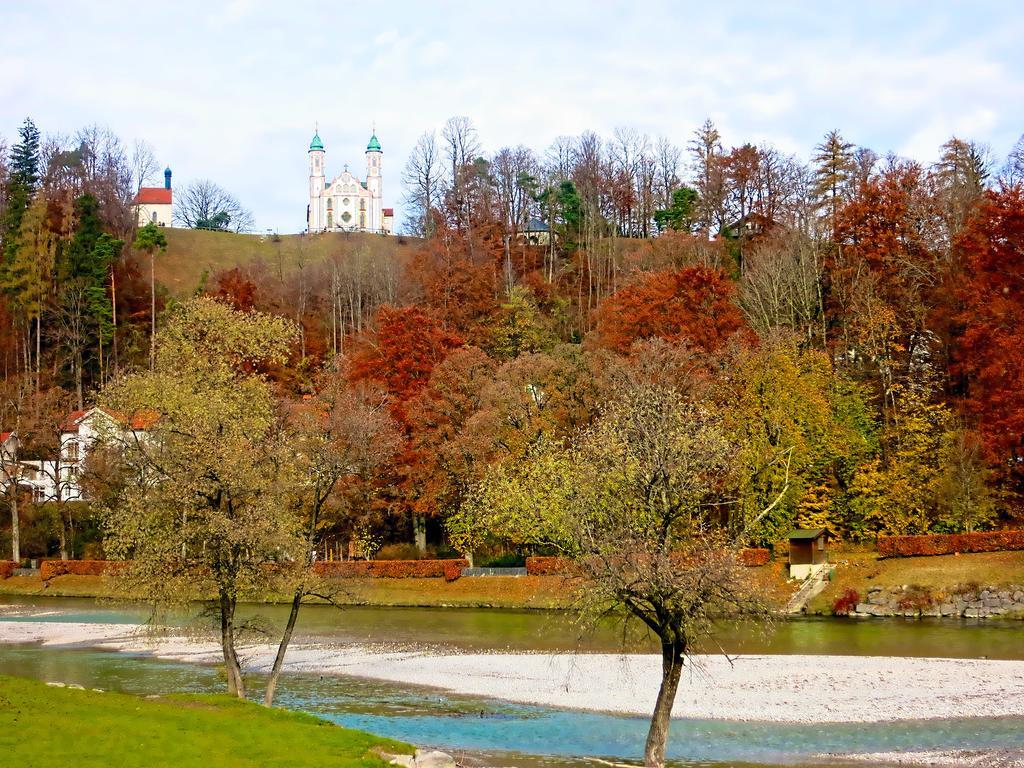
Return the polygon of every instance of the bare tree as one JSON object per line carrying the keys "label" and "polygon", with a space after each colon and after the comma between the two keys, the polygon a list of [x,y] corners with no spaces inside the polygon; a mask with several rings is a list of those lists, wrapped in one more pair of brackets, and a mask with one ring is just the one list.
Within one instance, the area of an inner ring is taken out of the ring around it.
{"label": "bare tree", "polygon": [[152,147],[149,143],[142,140],[136,140],[134,144],[130,162],[132,182],[132,186],[136,192],[152,179],[160,170]]}
{"label": "bare tree", "polygon": [[243,232],[249,231],[255,226],[251,212],[244,208],[234,196],[210,180],[199,180],[191,183],[175,196],[173,216],[176,222],[188,228]]}
{"label": "bare tree", "polygon": [[679,172],[682,156],[682,150],[667,138],[661,135],[656,142],[654,153],[656,168],[656,187],[659,208],[668,208],[672,204],[672,192],[681,186]]}
{"label": "bare tree", "polygon": [[440,153],[435,132],[429,130],[420,136],[407,161],[402,178],[406,191],[405,199],[409,212],[406,226],[412,233],[427,237],[433,236],[435,228],[433,218],[438,207],[442,192]]}
{"label": "bare tree", "polygon": [[778,234],[759,242],[749,251],[740,284],[740,304],[752,327],[761,333],[780,328],[790,328],[801,333],[810,342],[820,330],[819,319],[822,315],[821,288],[823,255],[817,242],[796,229],[786,229]]}
{"label": "bare tree", "polygon": [[1002,169],[1000,176],[1003,181],[1008,185],[1015,185],[1024,182],[1024,134],[1017,141],[1011,150]]}

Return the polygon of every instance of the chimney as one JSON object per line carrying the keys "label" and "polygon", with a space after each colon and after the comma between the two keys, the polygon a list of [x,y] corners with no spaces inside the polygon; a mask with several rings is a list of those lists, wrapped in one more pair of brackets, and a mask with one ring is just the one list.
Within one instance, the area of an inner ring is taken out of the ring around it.
{"label": "chimney", "polygon": [[171,183],[172,173],[171,168],[167,167],[164,172],[165,184],[165,189],[171,190]]}

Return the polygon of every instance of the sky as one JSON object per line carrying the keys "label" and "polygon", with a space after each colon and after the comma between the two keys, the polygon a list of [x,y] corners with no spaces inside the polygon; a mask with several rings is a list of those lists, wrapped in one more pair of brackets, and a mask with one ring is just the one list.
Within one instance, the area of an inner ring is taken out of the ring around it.
{"label": "sky", "polygon": [[825,132],[836,128],[858,145],[931,163],[951,135],[987,143],[1000,161],[1024,131],[1024,3],[936,0],[774,2],[592,2],[519,0],[512,3],[465,2],[208,0],[155,3],[63,0],[0,0],[0,135],[11,144],[24,117],[30,116],[44,133],[67,134],[92,123],[108,126],[130,145],[138,138],[151,144],[161,165],[173,168],[175,188],[207,177],[233,193],[255,216],[257,230],[301,231],[308,195],[308,145],[316,124],[327,149],[328,175],[364,169],[363,153],[374,124],[384,151],[384,202],[402,220],[401,170],[418,136],[457,114],[471,117],[487,151],[521,143],[542,153],[556,137],[591,130],[606,136],[622,125],[685,144],[706,117],[716,122],[726,145],[767,142],[807,160]]}

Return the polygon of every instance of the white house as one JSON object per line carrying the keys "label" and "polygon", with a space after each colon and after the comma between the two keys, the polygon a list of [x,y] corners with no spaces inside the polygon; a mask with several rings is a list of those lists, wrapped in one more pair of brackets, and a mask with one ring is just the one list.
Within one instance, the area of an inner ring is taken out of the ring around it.
{"label": "white house", "polygon": [[141,187],[133,199],[131,204],[136,208],[138,224],[140,227],[152,222],[159,226],[172,226],[173,193],[171,184],[172,172],[169,167],[164,170],[164,187]]}
{"label": "white house", "polygon": [[343,171],[328,182],[326,174],[326,151],[317,131],[311,141],[308,152],[310,168],[309,183],[309,203],[307,209],[307,229],[310,233],[329,231],[355,231],[393,234],[393,209],[383,209],[382,184],[382,163],[383,153],[378,139],[374,133],[370,139],[365,152],[367,172],[365,181],[359,179],[345,167]]}
{"label": "white house", "polygon": [[0,491],[5,492],[13,484],[31,494],[33,501],[77,501],[85,497],[80,481],[89,452],[98,444],[112,437],[119,440],[140,437],[155,420],[155,414],[142,414],[130,418],[108,409],[98,407],[72,412],[60,427],[59,456],[48,460],[28,460],[19,458],[20,443],[13,432],[0,433]]}

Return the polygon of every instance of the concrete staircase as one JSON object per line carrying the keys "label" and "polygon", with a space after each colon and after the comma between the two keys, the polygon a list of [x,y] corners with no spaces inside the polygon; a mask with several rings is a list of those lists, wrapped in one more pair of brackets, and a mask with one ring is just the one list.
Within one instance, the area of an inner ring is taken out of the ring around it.
{"label": "concrete staircase", "polygon": [[830,567],[828,563],[823,563],[806,579],[797,591],[789,600],[784,610],[785,614],[797,614],[802,612],[807,603],[814,597],[824,590],[827,585]]}

